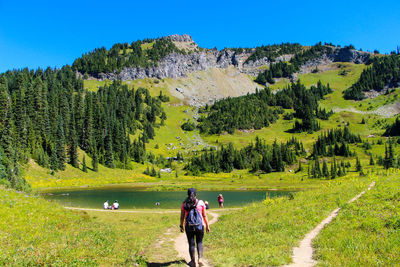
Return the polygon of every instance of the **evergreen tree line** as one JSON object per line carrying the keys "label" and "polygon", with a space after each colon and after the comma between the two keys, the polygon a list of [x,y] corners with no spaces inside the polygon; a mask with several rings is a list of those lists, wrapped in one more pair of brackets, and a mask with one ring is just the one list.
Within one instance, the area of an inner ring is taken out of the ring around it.
{"label": "evergreen tree line", "polygon": [[[377,158],[376,164],[383,166],[385,169],[396,168],[400,168],[400,155],[397,155],[397,158],[394,149],[395,144],[396,144],[393,139],[394,138],[389,138],[385,145],[385,152],[383,158],[380,154]],[[372,166],[375,165],[375,161],[373,156],[371,152],[370,154],[370,163],[368,163]],[[397,143],[399,143],[399,140],[397,140]]]}
{"label": "evergreen tree line", "polygon": [[[309,161],[308,166],[308,178],[315,178],[334,179],[337,177],[345,176],[351,166],[350,162],[345,163],[344,160],[337,161],[334,155],[331,161],[330,168],[325,158],[322,162],[322,169],[321,167],[321,163],[318,155],[315,155],[313,159]],[[356,171],[363,175],[362,165],[358,157],[356,159]]]}
{"label": "evergreen tree line", "polygon": [[[27,69],[3,73],[0,77],[0,141],[2,153],[2,163],[6,171],[8,181],[13,187],[20,188],[24,187],[25,182],[19,176],[18,164],[27,162],[30,157],[36,160],[40,165],[56,171],[65,169],[65,164],[69,163],[75,167],[79,167],[78,158],[78,147],[87,152],[93,158],[92,167],[97,171],[98,163],[104,164],[109,167],[116,167],[127,168],[130,160],[142,162],[145,157],[145,143],[154,136],[154,129],[157,117],[166,118],[160,103],[160,97],[156,98],[151,97],[146,89],[130,90],[119,82],[101,88],[96,92],[84,92],[82,80],[76,78],[76,74],[70,66],[66,66],[59,70],[51,69],[32,71]],[[143,133],[137,140],[131,141],[130,135],[134,133],[140,129]]]}
{"label": "evergreen tree line", "polygon": [[399,160],[396,160],[393,146],[393,142],[392,138],[389,138],[388,142],[385,145],[385,155],[382,164],[383,165],[385,169],[394,168],[399,168],[400,166],[398,163]]}
{"label": "evergreen tree line", "polygon": [[295,83],[292,83],[286,88],[274,94],[267,88],[260,90],[257,89],[255,93],[239,97],[222,99],[214,103],[211,107],[207,105],[199,111],[208,115],[199,117],[199,128],[202,133],[219,134],[226,130],[229,133],[233,133],[235,129],[260,129],[269,125],[277,120],[279,115],[283,113],[283,108],[288,109],[294,109],[294,117],[302,120],[302,122],[296,121],[293,131],[300,132],[304,131],[313,132],[320,128],[316,121],[317,116],[327,120],[333,112],[320,109],[318,103],[327,94],[333,92],[329,85],[324,85],[319,81],[316,86],[312,86],[308,90],[299,80]]}
{"label": "evergreen tree line", "polygon": [[256,82],[262,85],[266,85],[266,83],[273,84],[275,83],[274,78],[280,78],[282,77],[289,78],[295,73],[299,71],[302,65],[309,61],[320,57],[325,54],[328,54],[332,52],[332,48],[328,46],[322,45],[320,41],[319,43],[313,46],[309,49],[305,50],[299,49],[295,54],[290,60],[289,62],[283,62],[271,63],[268,69],[264,71],[259,73],[255,81]]}
{"label": "evergreen tree line", "polygon": [[235,129],[260,129],[268,126],[279,118],[279,114],[283,113],[283,109],[271,107],[270,101],[274,96],[269,89],[258,90],[258,88],[255,93],[233,98],[229,97],[215,102],[211,107],[207,106],[199,111],[203,113],[207,112],[207,116],[201,116],[199,119],[199,128],[201,133],[219,134],[225,131],[233,135]]}
{"label": "evergreen tree line", "polygon": [[301,142],[294,138],[285,143],[278,144],[276,139],[272,146],[265,144],[265,140],[256,137],[254,144],[252,143],[240,150],[234,148],[233,144],[230,143],[226,146],[221,146],[221,148],[217,150],[212,148],[206,149],[199,155],[191,158],[185,167],[185,170],[189,173],[195,175],[206,172],[211,172],[215,173],[224,172],[230,173],[234,169],[250,169],[252,173],[260,171],[268,173],[275,171],[278,172],[283,172],[285,169],[285,165],[293,164],[296,160],[297,156],[304,155],[306,153]]}
{"label": "evergreen tree line", "polygon": [[337,156],[342,156],[347,157],[356,155],[349,150],[349,144],[361,143],[362,141],[361,137],[350,132],[347,126],[343,129],[339,129],[329,130],[320,135],[315,143],[314,142],[312,156],[330,156],[328,157]]}
{"label": "evergreen tree line", "polygon": [[301,45],[297,43],[283,43],[281,44],[277,44],[269,45],[258,47],[256,47],[255,52],[246,59],[245,63],[246,63],[267,57],[270,62],[275,62],[276,58],[282,55],[289,54],[295,54],[299,53],[302,49]]}
{"label": "evergreen tree line", "polygon": [[[95,76],[100,73],[110,73],[115,71],[119,72],[125,67],[147,67],[155,65],[164,57],[173,52],[182,53],[184,52],[177,48],[169,38],[163,38],[159,39],[149,39],[141,41],[135,41],[130,44],[126,43],[122,44],[120,43],[114,44],[110,50],[108,50],[104,47],[96,49],[88,53],[83,54],[81,57],[75,60],[72,66],[74,70],[78,71],[83,74],[88,74]],[[145,49],[142,48],[142,44],[149,44],[149,48]]]}
{"label": "evergreen tree line", "polygon": [[361,100],[365,98],[365,91],[375,90],[380,91],[386,87],[390,88],[394,88],[400,86],[400,55],[396,54],[380,57],[374,57],[368,62],[373,65],[369,67],[362,72],[360,77],[358,81],[349,88],[344,91],[344,98],[346,99]]}

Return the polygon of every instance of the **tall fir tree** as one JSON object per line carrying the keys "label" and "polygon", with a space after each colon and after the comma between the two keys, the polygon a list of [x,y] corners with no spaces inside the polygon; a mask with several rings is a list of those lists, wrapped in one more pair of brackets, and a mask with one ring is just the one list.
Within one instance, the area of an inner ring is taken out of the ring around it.
{"label": "tall fir tree", "polygon": [[115,167],[114,163],[113,148],[112,143],[112,139],[110,135],[110,133],[108,133],[105,137],[105,158],[105,162],[104,160],[105,166],[107,166],[109,168],[113,168]]}
{"label": "tall fir tree", "polygon": [[85,155],[83,155],[82,164],[82,171],[84,172],[88,172],[87,168]]}
{"label": "tall fir tree", "polygon": [[337,175],[337,169],[336,160],[334,156],[331,162],[331,179],[335,179]]}
{"label": "tall fir tree", "polygon": [[384,164],[384,168],[387,169],[395,167],[396,163],[394,154],[392,138],[389,137],[387,144],[385,146],[385,153]]}
{"label": "tall fir tree", "polygon": [[55,148],[56,162],[57,169],[55,170],[65,170],[66,155],[65,150],[65,140],[63,122],[62,118],[59,118],[59,122],[57,128],[55,144]]}
{"label": "tall fir tree", "polygon": [[76,132],[75,127],[75,117],[72,113],[72,118],[70,124],[70,128],[68,142],[68,148],[69,162],[73,167],[78,168],[79,168],[78,159],[78,148]]}
{"label": "tall fir tree", "polygon": [[92,146],[94,147],[92,154],[92,165],[93,171],[97,172],[98,170],[98,166],[99,162],[97,149],[96,146]]}
{"label": "tall fir tree", "polygon": [[330,175],[329,172],[328,166],[326,160],[323,160],[323,170],[322,168],[323,175],[325,178],[329,178]]}

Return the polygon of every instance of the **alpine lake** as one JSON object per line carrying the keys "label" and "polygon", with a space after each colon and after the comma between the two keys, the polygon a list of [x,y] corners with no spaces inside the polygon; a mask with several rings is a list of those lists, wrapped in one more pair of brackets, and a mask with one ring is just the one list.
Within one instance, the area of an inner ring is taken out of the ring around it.
{"label": "alpine lake", "polygon": [[[64,206],[71,207],[97,209],[102,209],[104,201],[108,200],[110,206],[117,199],[122,210],[131,209],[179,209],[187,195],[187,191],[139,191],[134,189],[124,188],[108,188],[106,189],[87,189],[79,191],[75,190],[65,191],[48,192],[43,194],[43,197],[50,201],[54,201]],[[290,195],[291,191],[243,191],[197,191],[197,198],[209,202],[210,208],[218,208],[217,195],[222,194],[224,198],[224,207],[239,207],[256,202],[260,202],[267,198],[273,198]],[[155,205],[158,201],[159,205]]]}

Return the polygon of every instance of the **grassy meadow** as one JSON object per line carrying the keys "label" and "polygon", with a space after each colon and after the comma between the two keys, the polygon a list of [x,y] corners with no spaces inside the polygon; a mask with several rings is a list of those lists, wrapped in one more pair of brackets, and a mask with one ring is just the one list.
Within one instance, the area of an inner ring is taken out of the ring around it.
{"label": "grassy meadow", "polygon": [[144,214],[100,212],[69,211],[55,203],[46,201],[39,197],[0,188],[0,202],[2,206],[0,221],[0,241],[2,245],[0,249],[0,265],[6,266],[115,266],[140,264],[146,267],[146,252],[154,250],[149,248],[159,237],[160,233],[164,233],[167,229],[177,224],[177,214]]}
{"label": "grassy meadow", "polygon": [[376,186],[357,201],[353,203],[343,205],[338,217],[331,224],[327,226],[315,240],[314,245],[316,252],[315,256],[319,263],[318,266],[398,266],[400,255],[400,195],[398,189],[400,187],[399,172],[397,170],[392,174],[383,175],[376,177]]}
{"label": "grassy meadow", "polygon": [[296,246],[306,233],[312,229],[334,209],[343,205],[354,196],[366,188],[373,178],[367,177],[361,177],[357,174],[350,174],[337,180],[315,181],[315,189],[294,193],[292,197],[285,197],[273,199],[267,199],[262,203],[252,205],[238,211],[222,216],[206,240],[207,255],[216,266],[276,266],[291,263],[292,248]]}

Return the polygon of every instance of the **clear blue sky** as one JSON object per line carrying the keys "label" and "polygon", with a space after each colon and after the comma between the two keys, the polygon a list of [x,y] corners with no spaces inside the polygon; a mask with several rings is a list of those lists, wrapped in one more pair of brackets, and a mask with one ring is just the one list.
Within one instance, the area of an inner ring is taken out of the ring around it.
{"label": "clear blue sky", "polygon": [[105,1],[101,0],[35,1],[0,0],[0,72],[16,68],[59,67],[65,64],[70,64],[83,53],[102,46],[109,48],[116,42],[127,42],[150,37],[158,37],[173,34],[190,34],[200,46],[210,48],[215,46],[220,49],[226,47],[252,47],[263,44],[287,42],[298,42],[305,45],[312,45],[319,41],[344,45],[352,43],[357,48],[373,51],[375,49],[387,53],[395,49],[400,43],[400,1],[353,1],[349,0],[321,1],[294,0],[280,1],[192,1],[188,0],[182,1]]}

